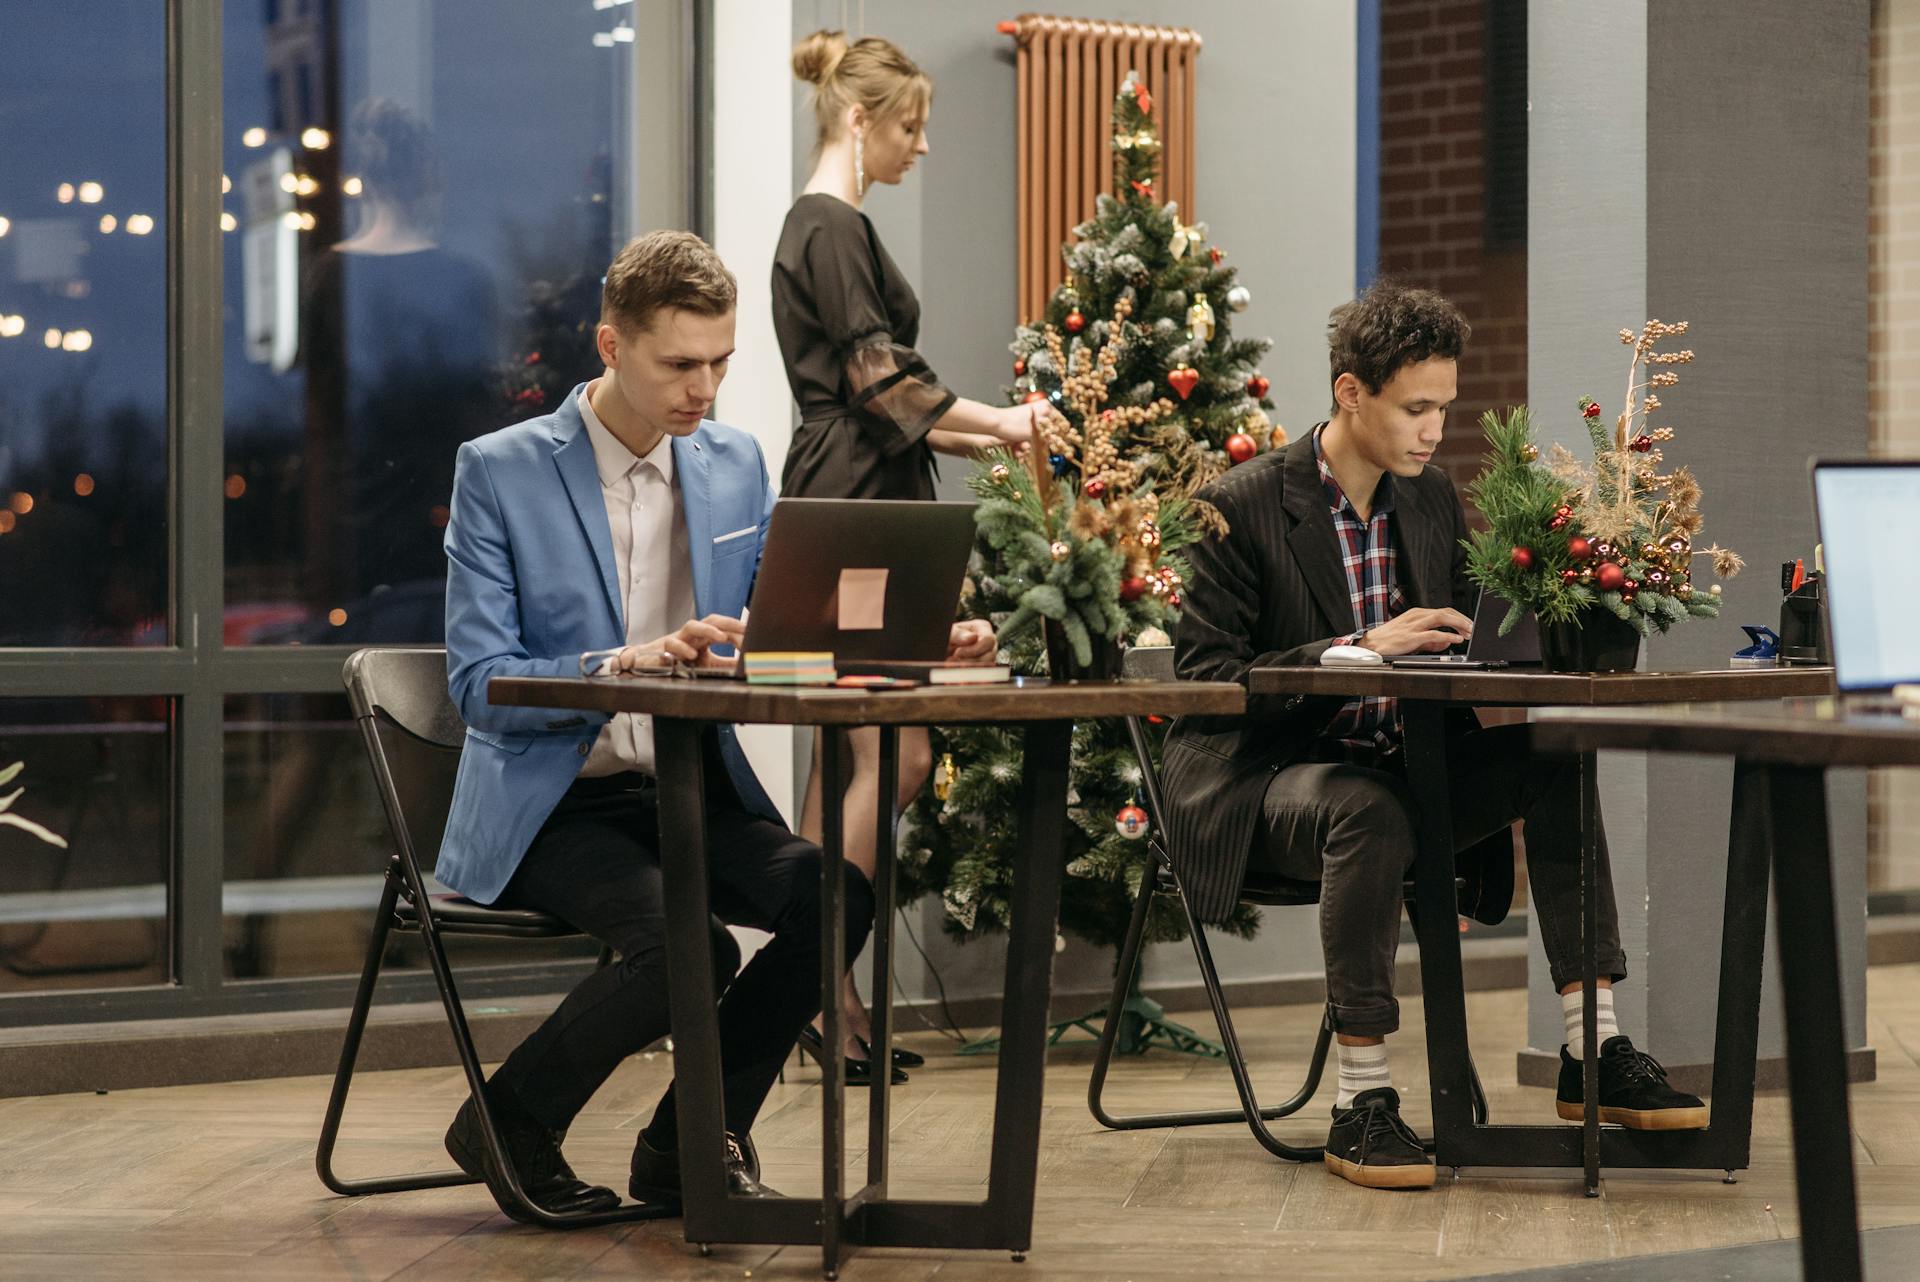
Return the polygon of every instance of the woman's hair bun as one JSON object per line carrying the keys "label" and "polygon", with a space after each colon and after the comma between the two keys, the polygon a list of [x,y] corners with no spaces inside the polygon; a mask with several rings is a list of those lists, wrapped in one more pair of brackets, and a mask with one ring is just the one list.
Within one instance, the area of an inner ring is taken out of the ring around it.
{"label": "woman's hair bun", "polygon": [[848,48],[848,44],[844,34],[839,31],[820,29],[802,40],[793,50],[792,67],[798,79],[817,86],[823,85],[829,81]]}

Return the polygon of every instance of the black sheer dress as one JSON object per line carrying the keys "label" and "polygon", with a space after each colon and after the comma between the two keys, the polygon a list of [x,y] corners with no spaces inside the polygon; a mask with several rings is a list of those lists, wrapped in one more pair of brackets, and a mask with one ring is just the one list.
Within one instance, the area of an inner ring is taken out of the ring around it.
{"label": "black sheer dress", "polygon": [[773,319],[790,385],[801,415],[783,470],[782,493],[787,496],[926,500],[934,498],[933,459],[925,435],[956,401],[914,349],[921,312],[916,296],[863,213],[835,197],[817,193],[800,196],[787,215],[772,271]]}

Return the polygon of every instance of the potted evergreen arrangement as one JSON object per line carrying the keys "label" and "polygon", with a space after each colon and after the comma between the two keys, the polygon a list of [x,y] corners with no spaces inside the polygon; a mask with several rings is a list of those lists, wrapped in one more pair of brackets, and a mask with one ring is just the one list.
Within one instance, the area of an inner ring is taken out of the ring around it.
{"label": "potted evergreen arrangement", "polygon": [[[1510,603],[1498,629],[1504,636],[1529,612],[1538,618],[1545,665],[1556,671],[1619,671],[1636,667],[1640,640],[1690,617],[1717,617],[1721,587],[1699,590],[1693,581],[1695,544],[1703,526],[1698,479],[1684,465],[1663,473],[1664,445],[1676,436],[1673,427],[1651,425],[1650,415],[1663,407],[1658,390],[1678,384],[1677,366],[1693,362],[1692,350],[1657,351],[1660,342],[1686,333],[1688,324],[1649,320],[1638,333],[1622,328],[1619,339],[1632,350],[1623,409],[1610,427],[1602,422],[1602,407],[1589,396],[1578,403],[1594,449],[1590,465],[1557,444],[1543,463],[1526,406],[1482,416],[1489,447],[1485,468],[1469,487],[1469,496],[1488,524],[1466,541],[1471,579]],[[1721,579],[1737,574],[1743,560],[1733,551],[1714,544],[1699,551]]]}

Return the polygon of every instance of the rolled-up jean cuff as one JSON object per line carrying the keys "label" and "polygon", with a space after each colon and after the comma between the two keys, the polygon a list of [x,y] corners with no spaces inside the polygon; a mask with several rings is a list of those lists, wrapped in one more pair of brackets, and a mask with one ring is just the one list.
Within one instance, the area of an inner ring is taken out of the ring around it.
{"label": "rolled-up jean cuff", "polygon": [[1398,1001],[1390,998],[1384,1002],[1361,1005],[1345,1005],[1330,1001],[1328,1006],[1334,1030],[1351,1036],[1385,1036],[1398,1030],[1400,1022]]}
{"label": "rolled-up jean cuff", "polygon": [[[1627,977],[1626,959],[1622,951],[1609,954],[1601,954],[1598,959],[1597,975],[1601,978],[1610,978],[1612,982],[1618,983]],[[1553,984],[1556,993],[1570,985],[1581,983],[1582,976],[1578,969],[1564,972],[1550,966]]]}

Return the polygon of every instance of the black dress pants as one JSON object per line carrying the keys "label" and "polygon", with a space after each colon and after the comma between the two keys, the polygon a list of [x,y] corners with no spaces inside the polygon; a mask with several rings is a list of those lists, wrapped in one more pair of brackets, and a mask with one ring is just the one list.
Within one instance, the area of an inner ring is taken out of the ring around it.
{"label": "black dress pants", "polygon": [[[1415,812],[1404,774],[1403,755],[1396,753],[1372,768],[1340,761],[1306,761],[1276,773],[1265,794],[1264,815],[1249,862],[1250,867],[1299,880],[1320,880],[1321,933],[1334,1028],[1354,1036],[1380,1036],[1397,1030],[1400,1019],[1393,984],[1403,887],[1417,851]],[[1525,725],[1505,725],[1461,735],[1449,742],[1449,787],[1455,851],[1467,849],[1518,820],[1524,820],[1530,898],[1556,989],[1581,979],[1579,779],[1575,760],[1531,755]],[[1598,842],[1597,954],[1601,976],[1624,979],[1625,967],[1603,831]]]}
{"label": "black dress pants", "polygon": [[[584,979],[545,1022],[515,1049],[491,1080],[543,1126],[562,1132],[620,1062],[670,1032],[663,886],[655,780],[630,773],[576,781],[540,830],[497,905],[549,912],[613,948],[619,960]],[[710,762],[706,821],[711,904],[719,919],[770,931],[773,937],[726,988],[719,1007],[725,1125],[734,1134],[747,1134],[799,1032],[820,1010],[820,890],[822,851],[778,824],[742,809],[717,761]],[[849,863],[845,870],[846,956],[857,956],[871,928],[874,895],[865,876]],[[667,1147],[678,1133],[671,1085],[646,1132],[656,1147]],[[731,938],[722,932],[716,947],[720,968],[730,971]]]}

